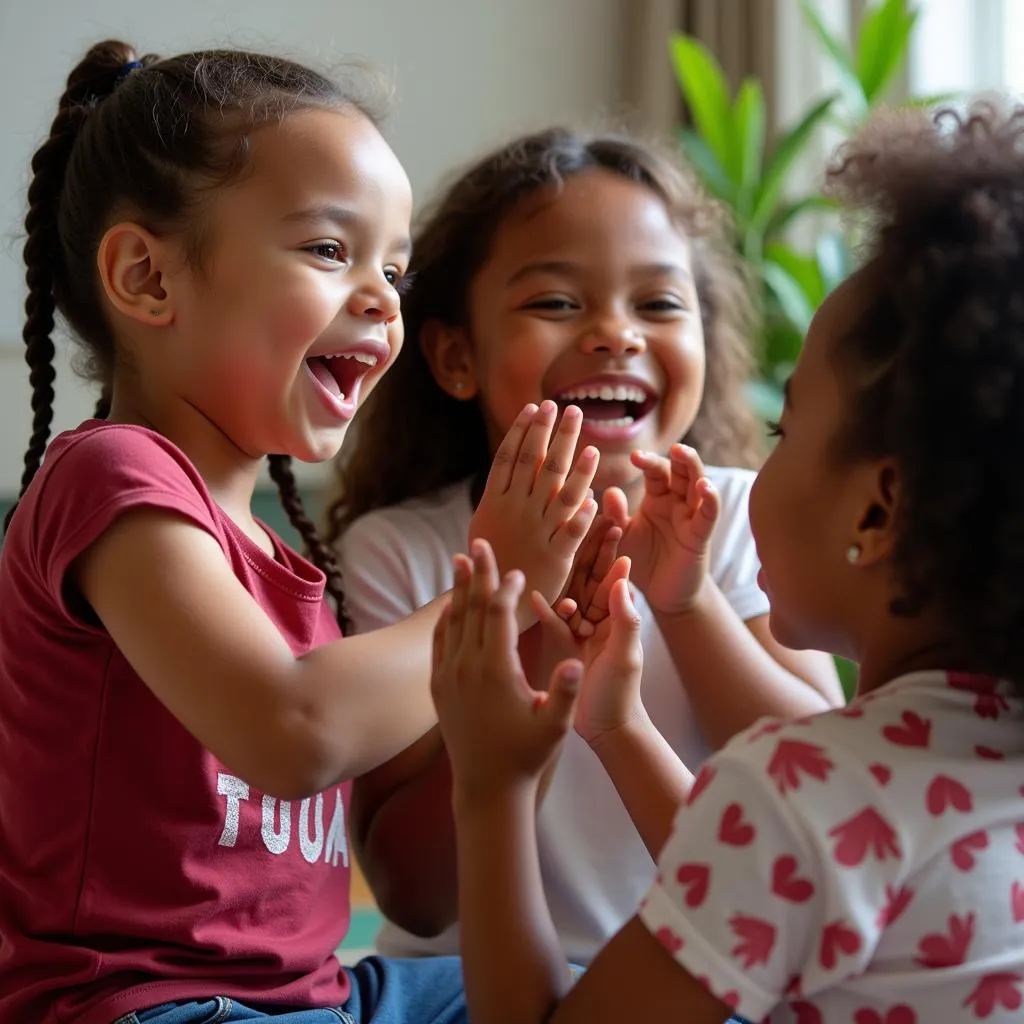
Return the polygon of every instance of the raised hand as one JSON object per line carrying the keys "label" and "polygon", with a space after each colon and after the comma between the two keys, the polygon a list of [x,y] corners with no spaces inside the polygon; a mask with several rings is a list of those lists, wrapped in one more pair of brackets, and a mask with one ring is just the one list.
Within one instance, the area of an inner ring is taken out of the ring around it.
{"label": "raised hand", "polygon": [[518,631],[515,614],[525,584],[522,572],[512,571],[501,579],[489,544],[479,539],[471,544],[472,560],[460,555],[455,558],[455,582],[451,599],[435,630],[431,690],[452,768],[454,799],[487,799],[538,780],[571,727],[582,666],[576,659],[564,662],[555,668],[546,692],[535,691],[527,682],[517,653]]}
{"label": "raised hand", "polygon": [[605,493],[604,512],[624,530],[619,550],[631,559],[633,581],[656,612],[674,614],[686,611],[698,594],[706,577],[708,546],[720,509],[719,495],[705,476],[701,460],[692,448],[677,444],[672,446],[668,458],[645,452],[633,452],[632,462],[645,473],[645,491],[637,512],[629,517],[624,495],[616,488]]}
{"label": "raised hand", "polygon": [[[640,631],[641,620],[633,604],[629,587],[629,558],[615,557],[613,551],[587,605],[585,616],[573,615],[567,619],[545,605],[538,594],[533,595],[535,609],[544,629],[559,642],[563,650],[574,652],[583,663],[583,675],[574,721],[575,730],[592,746],[629,723],[642,719],[645,714],[641,699],[641,682],[643,661]],[[602,545],[603,551],[610,546],[606,540]]]}
{"label": "raised hand", "polygon": [[[483,538],[491,545],[500,571],[522,570],[528,590],[538,590],[552,603],[562,592],[578,549],[598,511],[590,489],[598,463],[598,451],[588,445],[573,460],[583,416],[577,407],[567,406],[556,429],[557,405],[546,401],[539,407],[528,405],[514,423],[496,453],[482,498],[471,521],[470,539]],[[518,627],[524,630],[536,620],[528,601],[521,601],[517,610]]]}

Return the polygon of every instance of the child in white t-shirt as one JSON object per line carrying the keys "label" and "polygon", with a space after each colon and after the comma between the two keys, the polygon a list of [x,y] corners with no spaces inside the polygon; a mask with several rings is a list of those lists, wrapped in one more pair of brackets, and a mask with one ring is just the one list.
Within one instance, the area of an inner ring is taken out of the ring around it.
{"label": "child in white t-shirt", "polygon": [[[1024,300],[1024,112],[979,107],[966,120],[916,111],[877,119],[841,155],[830,176],[838,197],[866,218],[867,262],[821,306],[789,385],[778,440],[751,493],[751,519],[776,638],[791,648],[823,647],[860,662],[859,693],[849,707],[796,722],[766,718],[708,760],[694,782],[654,729],[640,699],[638,625],[625,582],[611,589],[611,620],[555,671],[547,694],[530,692],[518,663],[511,614],[522,577],[511,573],[500,586],[485,544],[476,544],[474,575],[455,596],[436,637],[433,690],[453,772],[464,970],[471,1017],[494,1024],[615,1020],[716,1024],[731,1012],[776,1024],[912,1024],[1019,1021],[1024,1011],[1024,662]],[[652,846],[669,826],[650,810],[691,789],[659,856],[659,876],[638,909],[573,989],[544,898],[533,820],[538,780],[574,719]],[[704,505],[691,465],[688,483],[676,487],[676,542],[686,544]],[[695,582],[680,574],[681,601]]]}
{"label": "child in white t-shirt", "polygon": [[[554,130],[516,140],[467,171],[446,194],[415,238],[410,290],[402,301],[408,340],[391,373],[367,401],[354,454],[341,467],[342,493],[334,511],[348,611],[358,631],[371,630],[398,621],[451,586],[451,555],[466,548],[478,487],[511,416],[528,400],[575,401],[585,412],[581,438],[602,452],[594,488],[605,493],[605,509],[626,529],[622,550],[632,557],[647,660],[644,687],[648,711],[678,757],[695,768],[717,747],[766,713],[797,718],[842,702],[834,668],[825,656],[788,651],[772,638],[746,511],[753,472],[758,447],[747,401],[749,301],[717,213],[675,161],[626,136],[585,136]],[[378,944],[392,954],[455,952],[455,929],[436,935],[456,918],[447,759],[433,749],[412,750],[360,783],[353,810],[354,839],[380,905],[391,921]],[[578,737],[570,736],[540,809],[538,825],[548,893],[560,938],[572,959],[586,963],[630,915],[654,878],[654,862],[592,751]],[[681,438],[701,452],[721,510],[707,558],[708,584],[690,606],[675,601],[675,567],[659,524],[663,499],[660,461]],[[535,636],[523,642],[532,677],[546,679],[545,652],[527,650]]]}

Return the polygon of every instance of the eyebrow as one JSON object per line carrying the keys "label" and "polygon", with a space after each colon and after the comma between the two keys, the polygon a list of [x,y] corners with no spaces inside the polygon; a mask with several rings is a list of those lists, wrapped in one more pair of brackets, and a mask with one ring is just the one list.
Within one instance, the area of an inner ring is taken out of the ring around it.
{"label": "eyebrow", "polygon": [[[536,261],[524,265],[511,275],[507,282],[508,287],[530,276],[544,274],[570,276],[581,271],[581,265],[570,261]],[[683,264],[668,262],[658,262],[636,266],[633,271],[648,276],[678,276],[692,281],[692,273]]]}
{"label": "eyebrow", "polygon": [[[285,216],[284,220],[289,223],[306,223],[310,224],[329,221],[340,227],[362,224],[362,219],[357,214],[343,206],[328,203],[309,207],[289,213]],[[412,242],[410,237],[406,235],[396,239],[392,247],[396,251],[408,255],[412,249]]]}

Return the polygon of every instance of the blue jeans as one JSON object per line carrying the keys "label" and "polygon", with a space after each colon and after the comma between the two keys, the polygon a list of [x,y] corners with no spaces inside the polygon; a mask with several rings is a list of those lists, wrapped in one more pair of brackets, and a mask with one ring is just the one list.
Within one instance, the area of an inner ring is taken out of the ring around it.
{"label": "blue jeans", "polygon": [[223,996],[214,996],[201,1000],[165,1004],[125,1015],[113,1024],[231,1024],[249,1021],[272,1021],[276,1024],[396,1024],[468,1024],[460,959],[454,956],[418,959],[389,959],[369,956],[352,968],[345,968],[352,984],[350,998],[343,1006],[318,1009],[254,1008]]}

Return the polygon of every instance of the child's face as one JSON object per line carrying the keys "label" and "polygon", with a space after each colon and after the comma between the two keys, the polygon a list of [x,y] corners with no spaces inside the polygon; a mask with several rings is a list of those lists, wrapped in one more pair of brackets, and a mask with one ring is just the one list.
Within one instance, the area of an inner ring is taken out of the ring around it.
{"label": "child's face", "polygon": [[688,240],[671,221],[666,207],[651,190],[608,172],[595,170],[569,178],[560,194],[546,191],[507,216],[494,235],[488,259],[473,280],[470,296],[472,370],[488,423],[493,450],[525,403],[547,399],[580,405],[584,414],[580,443],[597,446],[602,455],[595,488],[633,484],[639,475],[628,459],[634,448],[664,452],[691,427],[702,397],[705,367],[704,341]]}
{"label": "child's face", "polygon": [[777,641],[793,649],[817,649],[856,658],[856,623],[872,600],[864,585],[866,574],[856,572],[846,558],[851,545],[857,541],[875,492],[878,472],[876,463],[839,460],[833,443],[842,425],[845,399],[830,348],[850,320],[858,302],[858,280],[853,277],[828,297],[811,324],[797,367],[789,380],[778,442],[759,473],[750,497],[750,520],[762,567],[759,582],[771,600],[771,630]]}
{"label": "child's face", "polygon": [[401,165],[375,127],[358,114],[310,110],[253,132],[249,168],[237,183],[215,192],[205,213],[208,242],[201,269],[185,264],[168,281],[177,335],[160,367],[164,382],[219,429],[243,454],[287,453],[306,461],[321,461],[336,454],[351,418],[401,347],[402,327],[395,284],[405,271],[409,254],[410,186]]}

